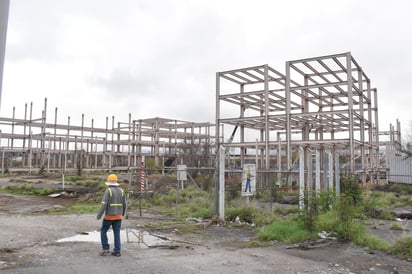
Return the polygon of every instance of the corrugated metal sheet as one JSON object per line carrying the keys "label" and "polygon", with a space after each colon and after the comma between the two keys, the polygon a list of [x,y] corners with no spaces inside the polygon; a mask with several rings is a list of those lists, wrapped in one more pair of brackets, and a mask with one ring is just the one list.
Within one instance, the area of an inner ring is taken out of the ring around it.
{"label": "corrugated metal sheet", "polygon": [[389,182],[398,183],[412,184],[412,158],[406,158],[402,156],[393,156],[388,159],[389,171],[389,179],[388,177]]}

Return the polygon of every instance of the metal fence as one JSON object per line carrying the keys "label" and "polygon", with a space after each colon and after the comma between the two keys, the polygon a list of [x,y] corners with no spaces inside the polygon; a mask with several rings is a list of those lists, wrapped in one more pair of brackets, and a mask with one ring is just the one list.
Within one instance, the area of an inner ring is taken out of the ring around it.
{"label": "metal fence", "polygon": [[388,159],[389,171],[388,181],[392,183],[399,183],[412,184],[412,158],[410,157],[408,158],[404,156],[393,156]]}

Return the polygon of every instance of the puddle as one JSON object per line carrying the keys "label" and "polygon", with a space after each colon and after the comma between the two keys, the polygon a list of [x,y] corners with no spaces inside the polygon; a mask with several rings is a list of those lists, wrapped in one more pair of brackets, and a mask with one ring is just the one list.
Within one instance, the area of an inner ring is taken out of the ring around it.
{"label": "puddle", "polygon": [[[121,243],[135,243],[139,245],[139,247],[144,248],[164,246],[169,246],[172,242],[150,234],[146,231],[142,231],[135,229],[122,229],[120,233]],[[73,236],[57,240],[57,242],[100,242],[100,231],[93,231],[91,232],[83,232]],[[107,234],[109,241],[109,243],[113,243],[113,230],[108,230]]]}

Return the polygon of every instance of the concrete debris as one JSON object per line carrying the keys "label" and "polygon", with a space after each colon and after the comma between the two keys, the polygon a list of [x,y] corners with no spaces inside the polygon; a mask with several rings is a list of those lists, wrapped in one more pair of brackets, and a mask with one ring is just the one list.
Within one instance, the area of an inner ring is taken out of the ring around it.
{"label": "concrete debris", "polygon": [[318,235],[321,239],[325,239],[336,240],[337,238],[330,235],[333,235],[333,232],[330,232],[322,231],[318,233]]}

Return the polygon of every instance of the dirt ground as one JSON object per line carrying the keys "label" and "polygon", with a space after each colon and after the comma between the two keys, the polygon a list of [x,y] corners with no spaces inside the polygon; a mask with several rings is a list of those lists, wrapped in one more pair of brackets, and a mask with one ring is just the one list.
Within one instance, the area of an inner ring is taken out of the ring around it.
{"label": "dirt ground", "polygon": [[[166,244],[148,247],[144,241],[125,241],[123,236],[122,254],[120,258],[99,256],[100,244],[96,241],[76,241],[60,242],[63,238],[86,234],[99,229],[101,221],[96,219],[94,214],[70,215],[48,215],[43,212],[47,209],[65,207],[73,201],[68,198],[38,198],[0,193],[0,269],[2,273],[212,273],[380,273],[412,273],[412,262],[394,258],[385,254],[352,245],[331,240],[320,242],[316,245],[303,248],[273,242],[268,247],[245,248],[245,243],[252,241],[256,235],[252,228],[235,226],[230,224],[223,225],[207,223],[201,223],[201,232],[193,234],[176,231],[145,231],[166,238]],[[141,217],[138,212],[129,212],[129,219],[123,221],[122,229],[146,230],[149,224],[155,224],[165,220],[144,211]],[[387,224],[380,223],[374,233],[390,240],[400,236],[388,231]]]}

